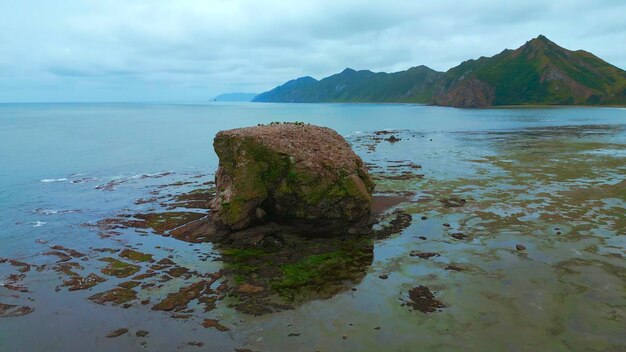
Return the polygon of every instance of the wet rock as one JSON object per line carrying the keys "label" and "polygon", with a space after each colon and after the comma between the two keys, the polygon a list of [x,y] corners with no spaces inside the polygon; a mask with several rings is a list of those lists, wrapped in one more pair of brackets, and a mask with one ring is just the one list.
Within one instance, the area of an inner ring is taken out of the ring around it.
{"label": "wet rock", "polygon": [[385,139],[385,141],[389,142],[389,143],[393,144],[402,140],[394,135],[391,135],[391,136]]}
{"label": "wet rock", "polygon": [[98,226],[104,230],[109,230],[119,228],[126,228],[130,227],[135,228],[151,229],[157,234],[169,236],[171,231],[184,225],[206,217],[206,213],[190,212],[160,212],[162,213],[128,214],[121,214],[114,218],[104,219],[97,222]]}
{"label": "wet rock", "polygon": [[188,273],[189,271],[189,269],[184,267],[176,267],[167,271],[166,273],[171,276],[177,278],[182,276]]}
{"label": "wet rock", "polygon": [[468,237],[464,234],[460,232],[458,232],[450,234],[450,236],[456,239],[461,240],[466,238]]}
{"label": "wet rock", "polygon": [[516,248],[518,251],[522,251],[526,250],[526,246],[525,246],[522,244],[518,244],[517,243]]}
{"label": "wet rock", "polygon": [[92,250],[96,252],[107,253],[115,253],[119,251],[119,249],[105,248],[95,248]]}
{"label": "wet rock", "polygon": [[256,286],[246,283],[244,283],[237,288],[237,291],[241,293],[256,293],[261,292],[265,290],[264,288],[260,286]]}
{"label": "wet rock", "polygon": [[124,249],[119,255],[120,257],[139,262],[154,262],[154,261],[151,254],[148,254],[129,249]]}
{"label": "wet rock", "polygon": [[372,232],[372,237],[381,239],[399,233],[410,226],[412,222],[412,216],[406,212],[400,209],[396,209],[391,215],[395,217],[388,224],[383,226],[378,230]]}
{"label": "wet rock", "polygon": [[406,304],[412,308],[420,311],[423,313],[430,313],[435,312],[439,308],[444,308],[445,306],[441,301],[437,300],[433,294],[430,289],[424,286],[417,286],[409,291],[409,297],[410,301]]}
{"label": "wet rock", "polygon": [[211,283],[210,281],[203,280],[182,288],[177,292],[168,294],[166,298],[152,307],[152,310],[171,311],[180,311],[186,309],[188,304],[191,300],[198,299]]}
{"label": "wet rock", "polygon": [[134,334],[138,337],[146,337],[149,333],[148,331],[144,330],[139,330]]}
{"label": "wet rock", "polygon": [[117,287],[110,290],[90,296],[89,299],[96,303],[100,304],[104,304],[112,301],[114,305],[124,304],[137,298],[137,293],[136,291],[119,287]]}
{"label": "wet rock", "polygon": [[45,255],[57,256],[60,259],[56,262],[66,262],[72,259],[73,258],[69,255],[65,253],[58,251],[49,251],[42,254]]}
{"label": "wet rock", "polygon": [[442,199],[441,201],[444,205],[444,206],[449,208],[454,207],[460,207],[466,204],[466,199],[461,198],[457,197],[450,197],[452,198]]}
{"label": "wet rock", "polygon": [[450,264],[443,268],[446,270],[453,271],[463,271],[466,269],[463,267],[458,265],[452,264]]}
{"label": "wet rock", "polygon": [[206,328],[214,328],[218,330],[223,332],[228,331],[230,331],[230,329],[220,324],[218,320],[212,319],[204,319],[202,326]]}
{"label": "wet rock", "polygon": [[439,253],[431,252],[423,252],[411,251],[409,255],[412,257],[414,257],[416,256],[423,259],[428,259],[432,257],[437,257],[441,255]]}
{"label": "wet rock", "polygon": [[111,332],[106,335],[107,338],[115,338],[128,333],[129,330],[126,328],[121,328]]}
{"label": "wet rock", "polygon": [[26,273],[30,271],[31,269],[31,265],[27,263],[12,259],[5,259],[4,262],[8,261],[11,265],[17,268],[19,268],[18,271],[18,272],[22,273]]}
{"label": "wet rock", "polygon": [[204,311],[207,312],[211,311],[216,308],[216,304],[217,298],[216,296],[205,296],[207,295],[200,297],[198,300],[198,302],[203,304],[204,306]]}
{"label": "wet rock", "polygon": [[76,276],[71,278],[71,279],[64,282],[63,286],[69,286],[68,291],[85,290],[93,287],[100,283],[107,281],[107,280],[93,273],[91,273],[85,277]]}
{"label": "wet rock", "polygon": [[421,216],[421,220],[426,220],[429,218],[426,216]]}
{"label": "wet rock", "polygon": [[27,306],[23,306],[7,304],[0,303],[0,318],[13,317],[23,316],[31,313],[35,310],[32,308]]}
{"label": "wet rock", "polygon": [[190,341],[192,342],[187,342],[187,345],[197,347],[203,347],[204,345],[204,343],[202,342]]}
{"label": "wet rock", "polygon": [[120,287],[128,289],[131,289],[140,285],[142,283],[138,281],[127,281],[119,284]]}
{"label": "wet rock", "polygon": [[448,227],[448,228],[452,226],[448,223],[444,223],[443,225],[444,227]]}
{"label": "wet rock", "polygon": [[173,319],[180,319],[185,320],[190,318],[194,315],[190,314],[172,314],[170,317]]}
{"label": "wet rock", "polygon": [[243,128],[219,132],[214,139],[214,148],[220,159],[219,169],[216,175],[217,195],[212,205],[214,221],[227,231],[241,230],[269,219],[281,223],[300,223],[313,233],[344,232],[368,216],[371,210],[373,183],[362,161],[352,150],[347,142],[338,134],[330,129],[316,126],[295,124],[274,125]]}
{"label": "wet rock", "polygon": [[379,278],[384,280],[388,279],[388,275],[384,274],[378,276]]}
{"label": "wet rock", "polygon": [[175,198],[175,202],[168,205],[170,210],[177,207],[189,209],[197,208],[198,209],[209,209],[211,205],[211,201],[215,198],[216,193],[216,189],[213,187],[208,187],[194,190],[190,192],[178,195]]}
{"label": "wet rock", "polygon": [[2,283],[4,288],[15,291],[17,291],[25,293],[29,292],[28,288],[21,284],[21,282],[26,276],[26,275],[22,273],[23,274],[11,274],[6,276]]}
{"label": "wet rock", "polygon": [[100,270],[103,274],[120,278],[125,278],[132,275],[136,274],[141,268],[139,266],[123,262],[114,258],[108,257],[106,258],[101,258],[100,261],[108,262],[110,265]]}
{"label": "wet rock", "polygon": [[144,279],[152,277],[157,275],[157,273],[155,272],[146,272],[146,273],[134,276],[130,279],[135,280],[144,280]]}
{"label": "wet rock", "polygon": [[85,254],[82,253],[75,250],[71,249],[58,245],[55,245],[51,247],[51,249],[65,252],[72,257],[76,258],[80,258],[85,257]]}
{"label": "wet rock", "polygon": [[175,265],[176,263],[172,261],[173,260],[167,258],[163,258],[157,262],[157,264],[166,266],[171,265]]}

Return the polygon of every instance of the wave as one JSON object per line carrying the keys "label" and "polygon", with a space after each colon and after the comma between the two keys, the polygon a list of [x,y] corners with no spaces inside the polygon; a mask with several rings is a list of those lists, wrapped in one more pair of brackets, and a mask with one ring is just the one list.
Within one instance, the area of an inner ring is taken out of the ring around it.
{"label": "wave", "polygon": [[37,208],[32,211],[32,212],[36,214],[50,215],[57,214],[63,214],[78,213],[82,211],[78,210],[59,210],[43,208]]}
{"label": "wave", "polygon": [[59,182],[63,182],[67,181],[67,178],[59,178],[57,179],[43,179],[39,181],[45,183]]}
{"label": "wave", "polygon": [[134,179],[138,179],[153,178],[159,178],[167,176],[174,174],[174,171],[165,171],[163,172],[159,172],[151,174],[143,174],[135,175],[130,178]]}
{"label": "wave", "polygon": [[35,222],[31,222],[32,225],[33,223],[33,227],[41,227],[45,225],[46,223],[47,222],[37,221]]}

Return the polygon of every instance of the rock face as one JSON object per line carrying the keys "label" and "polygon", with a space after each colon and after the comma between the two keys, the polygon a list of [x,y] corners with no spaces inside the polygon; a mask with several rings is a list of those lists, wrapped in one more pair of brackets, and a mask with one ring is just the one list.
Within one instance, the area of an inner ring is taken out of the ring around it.
{"label": "rock face", "polygon": [[298,123],[283,123],[221,131],[215,136],[214,147],[220,161],[216,179],[217,195],[212,203],[213,221],[219,226],[229,231],[237,231],[268,221],[290,224],[298,223],[320,231],[344,231],[368,216],[371,210],[373,184],[363,163],[341,136],[331,129]]}

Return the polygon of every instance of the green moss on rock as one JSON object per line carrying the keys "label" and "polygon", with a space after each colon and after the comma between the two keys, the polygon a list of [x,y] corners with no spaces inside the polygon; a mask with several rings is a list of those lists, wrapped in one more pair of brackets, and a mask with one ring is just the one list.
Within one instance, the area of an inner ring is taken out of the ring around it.
{"label": "green moss on rock", "polygon": [[277,221],[310,220],[333,221],[339,223],[355,222],[367,216],[371,209],[371,193],[374,186],[363,163],[342,137],[330,129],[308,125],[283,124],[238,129],[219,132],[214,140],[214,148],[220,160],[220,164],[216,178],[218,194],[212,205],[217,222],[232,230],[242,230],[269,217]]}

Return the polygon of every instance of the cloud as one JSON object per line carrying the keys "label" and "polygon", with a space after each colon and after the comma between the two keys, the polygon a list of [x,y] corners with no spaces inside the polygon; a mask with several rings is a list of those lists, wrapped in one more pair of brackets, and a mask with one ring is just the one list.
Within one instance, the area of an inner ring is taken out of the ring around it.
{"label": "cloud", "polygon": [[446,70],[466,59],[496,54],[505,48],[513,48],[542,33],[562,46],[573,49],[583,48],[620,67],[626,67],[626,54],[620,44],[626,42],[626,29],[623,24],[626,2],[601,0],[595,2],[572,0],[503,2],[498,0],[456,1],[429,1],[399,0],[392,3],[350,0],[290,1],[197,0],[71,1],[44,2],[35,0],[0,3],[0,97],[1,101],[74,100],[88,101],[205,100],[224,91],[263,91],[292,78],[307,75],[321,78],[348,67],[378,71],[396,71],[423,64],[439,70]]}

